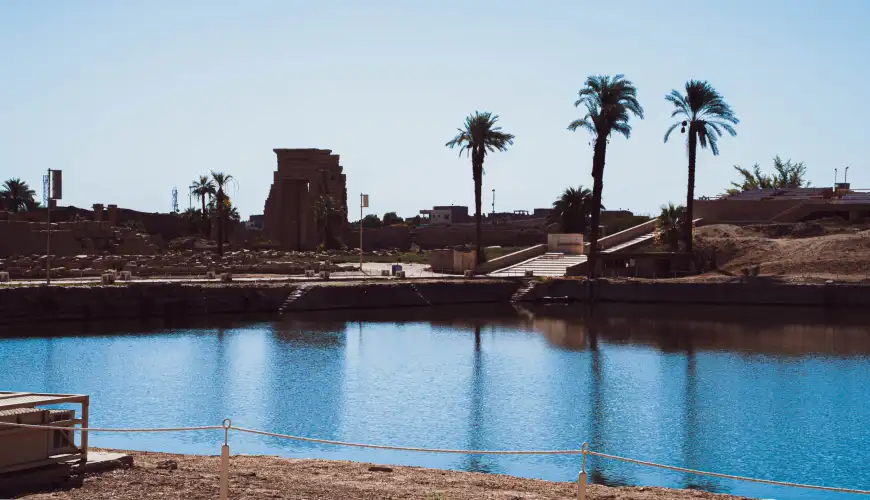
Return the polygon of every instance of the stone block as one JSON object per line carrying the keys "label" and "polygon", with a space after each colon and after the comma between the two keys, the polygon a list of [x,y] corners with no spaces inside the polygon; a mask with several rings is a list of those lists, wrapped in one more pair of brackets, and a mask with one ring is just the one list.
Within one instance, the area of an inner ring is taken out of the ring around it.
{"label": "stone block", "polygon": [[121,271],[119,275],[119,279],[122,281],[131,281],[132,277],[132,273],[129,271]]}
{"label": "stone block", "polygon": [[315,277],[315,271],[312,269],[308,269],[306,270],[305,271],[305,277],[311,278]]}
{"label": "stone block", "polygon": [[222,273],[220,277],[221,282],[230,282],[233,280],[233,276],[231,273],[227,272],[226,273]]}
{"label": "stone block", "polygon": [[319,278],[321,279],[328,280],[330,277],[330,272],[328,271],[323,270],[319,272]]}
{"label": "stone block", "polygon": [[10,276],[9,272],[7,272],[3,271],[5,272],[0,272],[0,282],[9,282],[10,280]]}
{"label": "stone block", "polygon": [[115,276],[114,273],[106,273],[101,275],[101,284],[104,285],[110,285],[114,284],[115,280]]}

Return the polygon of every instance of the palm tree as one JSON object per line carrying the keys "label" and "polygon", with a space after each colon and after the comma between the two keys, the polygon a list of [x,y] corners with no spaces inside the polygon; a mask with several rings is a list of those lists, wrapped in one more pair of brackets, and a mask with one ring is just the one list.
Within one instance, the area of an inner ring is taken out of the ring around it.
{"label": "palm tree", "polygon": [[675,106],[671,117],[682,116],[684,120],[672,124],[665,133],[664,142],[668,140],[670,134],[676,127],[681,126],[681,133],[685,133],[688,125],[688,155],[689,159],[686,216],[684,222],[684,244],[687,252],[692,253],[692,233],[696,154],[698,142],[703,149],[709,144],[714,155],[719,155],[718,140],[723,134],[723,130],[735,137],[736,131],[732,126],[740,122],[721,95],[706,81],[689,80],[685,86],[686,95],[682,95],[675,89],[664,98]]}
{"label": "palm tree", "polygon": [[[202,205],[202,213],[203,221],[205,221],[206,207],[206,196],[215,196],[215,186],[213,181],[207,176],[200,176],[198,180],[193,182],[190,188],[193,195],[200,197]],[[202,227],[204,232],[207,230],[205,222]]]}
{"label": "palm tree", "polygon": [[751,170],[734,164],[734,169],[742,176],[742,182],[731,182],[733,187],[727,190],[728,194],[736,194],[742,191],[775,188],[793,188],[810,187],[810,182],[806,180],[806,167],[804,162],[792,162],[791,159],[784,161],[777,155],[774,159],[774,171],[772,175],[762,173],[759,163],[753,166]]}
{"label": "palm tree", "polygon": [[223,225],[224,213],[227,207],[225,205],[225,192],[229,183],[235,181],[231,175],[220,172],[211,171],[211,175],[216,191],[216,198],[218,225],[218,254],[223,256],[224,229]]}
{"label": "palm tree", "polygon": [[18,178],[12,178],[5,181],[0,191],[0,205],[5,206],[7,210],[14,212],[33,210],[38,204],[34,199],[36,192],[31,189],[27,183]]}
{"label": "palm tree", "polygon": [[594,149],[592,165],[593,188],[592,197],[590,249],[588,260],[588,269],[589,277],[595,277],[598,245],[603,178],[607,145],[612,132],[616,132],[630,139],[631,127],[628,122],[632,114],[643,119],[643,109],[636,98],[636,87],[621,74],[613,77],[602,75],[589,76],[585,82],[585,86],[579,91],[575,107],[585,106],[587,112],[585,116],[569,124],[568,130],[586,129],[592,136],[594,141]]}
{"label": "palm tree", "polygon": [[341,214],[343,211],[339,204],[335,201],[333,197],[329,195],[323,195],[316,199],[313,206],[314,215],[319,226],[323,229],[324,247],[329,248],[332,241],[331,226],[330,221],[334,218],[336,214]]}
{"label": "palm tree", "polygon": [[682,205],[676,205],[669,203],[660,207],[661,211],[656,223],[657,233],[656,237],[659,243],[668,245],[675,252],[678,248],[680,237],[680,230],[683,226],[683,221],[685,217],[685,207]]}
{"label": "palm tree", "polygon": [[515,136],[501,131],[501,127],[495,125],[499,117],[489,112],[475,111],[474,115],[469,115],[465,121],[464,128],[459,128],[456,136],[445,145],[452,149],[459,146],[460,157],[464,151],[471,157],[475,194],[476,222],[476,260],[478,264],[483,263],[485,259],[482,244],[482,177],[484,173],[483,167],[485,158],[488,153],[498,151],[506,151],[509,145],[513,144]]}
{"label": "palm tree", "polygon": [[588,227],[589,217],[592,210],[592,191],[586,188],[581,185],[577,188],[570,187],[566,189],[557,200],[553,202],[551,211],[548,222],[558,224],[562,232],[569,233],[578,233],[585,234]]}

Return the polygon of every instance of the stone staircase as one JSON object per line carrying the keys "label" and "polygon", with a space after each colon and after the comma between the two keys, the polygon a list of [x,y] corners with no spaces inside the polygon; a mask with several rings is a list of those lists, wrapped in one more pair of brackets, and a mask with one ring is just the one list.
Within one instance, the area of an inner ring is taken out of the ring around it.
{"label": "stone staircase", "polygon": [[279,308],[279,313],[282,313],[290,309],[293,303],[309,292],[309,291],[316,286],[312,286],[308,287],[299,287],[289,294],[282,305]]}
{"label": "stone staircase", "polygon": [[537,281],[533,280],[528,280],[523,287],[520,288],[512,295],[511,300],[512,303],[521,302],[525,300],[526,295],[532,291],[537,285]]}
{"label": "stone staircase", "polygon": [[560,253],[545,253],[545,254],[528,260],[507,268],[499,270],[489,274],[489,276],[502,277],[521,277],[525,275],[526,271],[532,271],[534,276],[553,277],[559,277],[564,276],[567,268],[587,261],[587,255],[571,255]]}

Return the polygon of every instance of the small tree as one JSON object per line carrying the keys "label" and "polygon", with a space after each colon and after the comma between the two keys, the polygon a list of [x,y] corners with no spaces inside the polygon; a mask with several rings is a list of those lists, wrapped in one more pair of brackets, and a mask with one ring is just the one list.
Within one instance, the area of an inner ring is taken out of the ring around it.
{"label": "small tree", "polygon": [[548,222],[557,224],[562,232],[567,233],[578,233],[585,234],[589,225],[589,221],[592,209],[592,192],[581,185],[577,188],[570,187],[566,189],[557,200],[553,202],[552,209],[548,218]]}
{"label": "small tree", "polygon": [[774,159],[774,174],[766,174],[761,171],[760,165],[756,163],[751,170],[735,165],[734,169],[743,177],[739,182],[731,182],[733,187],[727,190],[728,194],[736,194],[743,191],[760,189],[781,188],[793,188],[810,187],[810,182],[806,180],[806,167],[803,162],[792,162],[791,159],[784,161],[777,155]]}
{"label": "small tree", "polygon": [[384,227],[404,223],[404,219],[398,216],[396,212],[388,212],[384,214],[382,221]]}
{"label": "small tree", "polygon": [[343,216],[344,212],[340,205],[336,202],[332,196],[328,195],[321,195],[315,202],[313,208],[315,217],[320,228],[322,228],[323,242],[324,248],[332,248],[336,239],[332,233],[333,221],[337,216]]}
{"label": "small tree", "polygon": [[374,229],[382,227],[382,223],[378,216],[374,214],[368,214],[363,218],[361,222],[363,228],[368,229]]}
{"label": "small tree", "polygon": [[11,212],[27,211],[35,209],[39,205],[35,201],[35,191],[29,187],[30,186],[19,178],[13,178],[4,182],[0,189],[0,208],[4,207]]}
{"label": "small tree", "polygon": [[686,215],[686,208],[682,205],[675,205],[669,202],[667,205],[661,205],[661,214],[657,217],[656,224],[657,233],[656,235],[657,243],[666,245],[670,247],[672,251],[678,251],[681,233]]}

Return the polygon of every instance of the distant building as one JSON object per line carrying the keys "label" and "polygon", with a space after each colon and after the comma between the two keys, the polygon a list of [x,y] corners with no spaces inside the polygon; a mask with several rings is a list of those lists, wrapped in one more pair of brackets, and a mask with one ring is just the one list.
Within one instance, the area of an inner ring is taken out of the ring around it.
{"label": "distant building", "polygon": [[425,210],[421,210],[419,214],[428,216],[422,220],[424,223],[432,225],[447,225],[452,222],[451,211],[435,208],[437,209]]}
{"label": "distant building", "polygon": [[552,212],[552,208],[537,208],[533,209],[533,217],[538,218],[545,218],[549,217]]}
{"label": "distant building", "polygon": [[469,208],[466,206],[459,206],[451,205],[449,206],[436,206],[432,208],[435,210],[445,210],[450,212],[450,221],[454,223],[458,223],[469,222],[471,218],[469,215]]}

